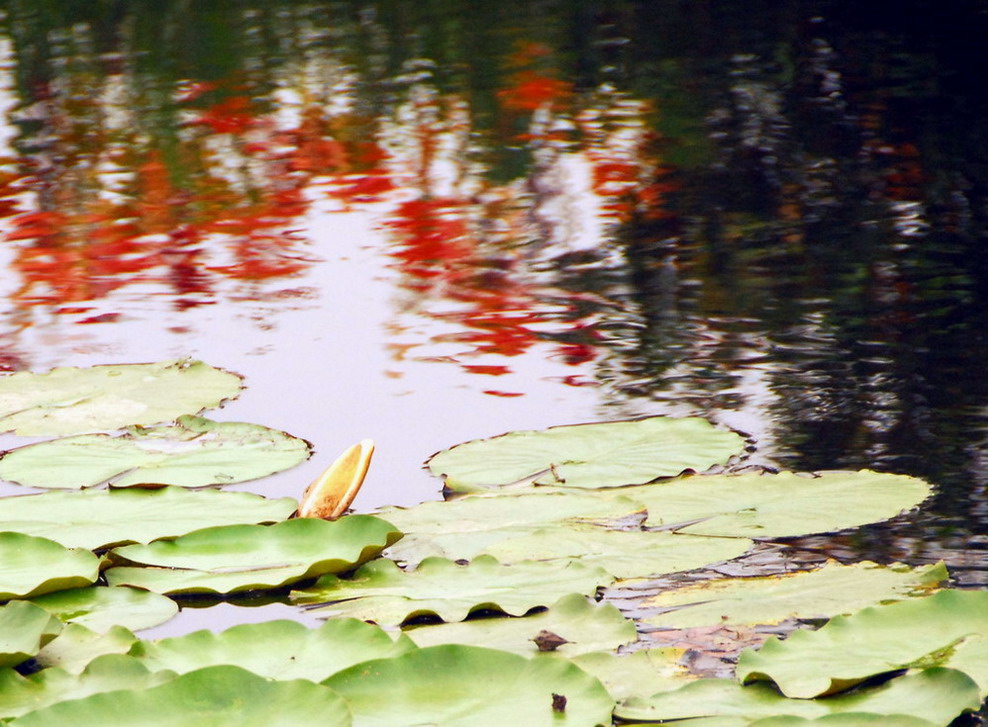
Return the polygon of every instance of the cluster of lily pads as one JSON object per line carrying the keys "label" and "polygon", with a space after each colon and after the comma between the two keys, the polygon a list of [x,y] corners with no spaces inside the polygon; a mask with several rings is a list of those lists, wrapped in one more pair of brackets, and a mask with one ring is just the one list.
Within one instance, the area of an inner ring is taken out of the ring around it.
{"label": "cluster of lily pads", "polygon": [[[289,468],[310,456],[307,442],[254,424],[212,422],[197,415],[239,394],[240,378],[195,360],[14,374],[0,378],[0,429],[26,435],[63,437],[15,448],[0,458],[0,478],[45,491],[0,500],[0,725],[79,725],[290,724],[487,726],[506,722],[571,727],[680,721],[687,725],[944,725],[965,711],[976,711],[988,695],[988,593],[941,589],[949,576],[942,564],[920,567],[828,563],[818,568],[770,576],[710,579],[637,599],[635,620],[601,597],[604,588],[633,589],[646,579],[735,560],[778,538],[844,529],[895,517],[928,497],[929,484],[910,477],[872,472],[701,474],[742,454],[746,441],[701,419],[652,418],[519,432],[454,446],[427,463],[454,496],[445,501],[326,520],[294,517],[297,501],[217,488]],[[733,678],[700,677],[686,669],[684,647],[650,648],[640,633],[737,629],[796,620],[808,625],[830,618],[819,630],[802,629],[741,652]],[[318,629],[283,619],[153,640],[138,633],[166,621],[193,599],[232,600],[262,591],[326,620]]]}

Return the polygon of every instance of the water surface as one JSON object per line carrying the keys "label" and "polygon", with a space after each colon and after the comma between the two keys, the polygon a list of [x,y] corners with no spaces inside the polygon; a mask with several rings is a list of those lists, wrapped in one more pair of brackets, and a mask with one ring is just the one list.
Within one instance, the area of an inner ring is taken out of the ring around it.
{"label": "water surface", "polygon": [[242,488],[294,496],[345,447],[367,436],[379,450],[357,509],[437,498],[440,485],[419,468],[428,454],[460,441],[510,430],[652,414],[701,415],[754,436],[757,463],[800,470],[869,468],[918,475],[938,485],[938,495],[917,514],[849,536],[805,541],[840,556],[928,562],[944,556],[963,584],[984,586],[988,567],[986,309],[988,183],[983,3],[959,2],[931,14],[925,3],[753,2],[314,2],[60,1],[0,1],[0,226],[1,366],[5,371],[193,357],[243,373],[249,388],[216,416],[281,428],[315,443],[316,456],[300,469]]}

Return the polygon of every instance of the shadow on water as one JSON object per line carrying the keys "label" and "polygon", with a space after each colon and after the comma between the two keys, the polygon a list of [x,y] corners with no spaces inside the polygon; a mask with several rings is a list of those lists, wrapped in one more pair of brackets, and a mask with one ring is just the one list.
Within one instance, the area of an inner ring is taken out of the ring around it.
{"label": "shadow on water", "polygon": [[[380,393],[373,416],[393,413],[395,442],[409,440],[406,468],[443,445],[508,429],[648,413],[699,414],[754,434],[759,462],[803,470],[865,467],[919,475],[939,485],[937,497],[918,514],[844,538],[803,541],[834,554],[922,562],[945,557],[964,584],[985,586],[988,566],[988,381],[985,377],[988,186],[984,35],[988,6],[975,0],[935,8],[928,2],[625,2],[241,2],[5,0],[0,35],[4,120],[0,129],[0,217],[6,310],[0,364],[8,370],[191,353],[207,358],[226,347],[229,364],[263,392],[286,346],[311,359],[339,355],[335,342],[309,346],[307,330],[328,324],[331,291],[352,284],[338,335],[367,347],[354,364]],[[331,437],[314,411],[272,422],[274,394],[251,417],[321,442]],[[399,406],[406,395],[429,424],[447,421],[442,440],[413,432]],[[250,321],[231,343],[221,331],[241,317]],[[168,343],[134,342],[143,329],[163,334]],[[435,496],[419,485],[412,500]]]}

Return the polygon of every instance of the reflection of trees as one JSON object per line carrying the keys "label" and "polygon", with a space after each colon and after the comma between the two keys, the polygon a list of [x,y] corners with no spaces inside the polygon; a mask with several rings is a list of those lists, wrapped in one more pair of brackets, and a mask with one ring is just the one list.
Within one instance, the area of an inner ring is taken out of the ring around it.
{"label": "reflection of trees", "polygon": [[313,199],[330,197],[338,209],[374,209],[387,231],[406,311],[446,325],[436,342],[459,354],[466,369],[493,375],[507,367],[504,358],[541,347],[569,362],[597,361],[598,382],[621,399],[656,400],[667,410],[757,419],[794,467],[877,466],[928,475],[980,469],[982,421],[986,384],[971,375],[984,351],[986,204],[984,98],[971,82],[984,52],[971,33],[947,43],[948,29],[984,25],[966,4],[916,23],[917,3],[905,2],[892,17],[867,9],[842,17],[842,4],[669,2],[543,3],[372,2],[246,3],[6,1],[6,27],[17,51],[18,136],[0,171],[0,211],[23,283],[15,294],[20,305],[74,306],[139,281],[163,287],[179,307],[213,301],[225,284],[249,285],[291,275],[310,263],[297,228]]}

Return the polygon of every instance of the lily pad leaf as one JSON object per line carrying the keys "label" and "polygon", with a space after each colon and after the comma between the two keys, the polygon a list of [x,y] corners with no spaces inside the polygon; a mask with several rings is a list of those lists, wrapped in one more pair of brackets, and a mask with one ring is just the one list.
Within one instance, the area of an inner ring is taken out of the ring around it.
{"label": "lily pad leaf", "polygon": [[679,663],[683,653],[680,649],[667,648],[663,649],[640,650],[624,655],[599,651],[580,654],[571,657],[571,661],[585,671],[601,680],[613,698],[618,702],[635,697],[648,697],[664,691],[673,691],[696,679]]}
{"label": "lily pad leaf", "polygon": [[138,639],[129,629],[119,626],[113,626],[104,632],[97,632],[75,623],[70,623],[53,639],[42,648],[35,657],[36,662],[45,667],[57,667],[69,672],[78,674],[97,657],[108,654],[125,654]]}
{"label": "lily pad leaf", "polygon": [[426,625],[409,628],[404,632],[420,647],[454,643],[492,648],[529,656],[541,651],[537,640],[540,634],[549,633],[565,640],[554,651],[568,657],[583,653],[613,650],[637,640],[637,632],[634,622],[624,617],[618,609],[611,604],[591,602],[587,597],[574,593],[562,597],[546,610],[519,618],[507,617],[474,618],[457,623],[446,623]]}
{"label": "lily pad leaf", "polygon": [[301,678],[319,682],[337,672],[363,661],[397,656],[417,647],[409,638],[399,635],[397,640],[377,626],[353,619],[331,619],[315,630],[294,621],[280,620],[234,626],[219,633],[202,630],[178,637],[162,639],[155,642],[140,641],[129,652],[153,670],[165,669],[183,673],[207,666],[229,664],[242,667],[256,674],[282,680]]}
{"label": "lily pad leaf", "polygon": [[72,725],[76,727],[186,727],[190,725],[237,725],[241,727],[296,727],[300,724],[323,724],[345,727],[351,726],[349,710],[342,698],[330,689],[306,680],[272,681],[235,666],[224,665],[204,668],[177,677],[163,684],[149,688],[98,693],[84,698],[63,702],[39,709],[12,720],[9,724],[18,727],[50,727],[54,725]]}
{"label": "lily pad leaf", "polygon": [[736,433],[719,429],[705,419],[651,417],[636,420],[560,426],[538,431],[516,431],[488,439],[476,440],[457,445],[434,455],[427,464],[433,474],[444,477],[445,487],[458,492],[477,491],[528,480],[538,485],[563,485],[567,487],[598,488],[646,483],[661,477],[675,476],[686,470],[704,470],[714,465],[726,463],[731,457],[740,454],[745,445],[744,439]]}
{"label": "lily pad leaf", "polygon": [[921,503],[931,492],[930,484],[913,477],[864,470],[859,472],[823,472],[811,477],[788,472],[771,475],[748,474],[692,476],[654,485],[625,488],[621,493],[644,503],[648,509],[648,525],[657,527],[684,523],[678,532],[702,535],[759,538],[774,538],[834,531],[889,519]]}
{"label": "lily pad leaf", "polygon": [[0,600],[29,597],[60,590],[90,585],[99,577],[99,559],[88,550],[67,548],[52,540],[16,532],[0,532]]}
{"label": "lily pad leaf", "polygon": [[194,414],[237,396],[242,386],[241,379],[235,374],[217,369],[199,361],[183,360],[157,363],[97,366],[89,368],[57,368],[45,373],[20,372],[0,377],[0,430],[33,436],[74,434],[117,429],[133,425],[147,425],[169,421],[186,414]]}
{"label": "lily pad leaf", "polygon": [[911,715],[939,725],[948,724],[963,712],[977,710],[980,705],[977,686],[966,674],[954,669],[932,668],[917,673],[893,679],[881,685],[831,697],[815,699],[788,699],[763,682],[742,687],[731,679],[700,679],[673,691],[662,692],[645,699],[632,698],[615,708],[615,716],[623,720],[665,721],[720,717],[743,717],[751,721],[785,715],[815,719],[831,714],[863,713],[885,715]]}
{"label": "lily pad leaf", "polygon": [[191,491],[183,488],[167,487],[153,490],[144,489],[92,490],[80,492],[48,492],[40,494],[5,497],[0,512],[0,530],[21,532],[48,538],[69,547],[80,547],[92,550],[124,543],[146,543],[159,538],[175,537],[193,530],[220,525],[282,521],[295,511],[296,503],[292,498],[269,499],[248,493],[211,490]]}
{"label": "lily pad leaf", "polygon": [[720,624],[774,624],[791,618],[814,619],[850,612],[888,600],[926,595],[949,576],[943,563],[914,569],[904,565],[882,566],[869,562],[847,565],[831,562],[820,569],[789,574],[764,577],[716,579],[669,591],[644,599],[640,605],[644,608],[675,609],[643,618],[650,625],[683,628]]}
{"label": "lily pad leaf", "polygon": [[747,681],[771,679],[789,697],[810,697],[845,688],[877,674],[918,666],[944,666],[963,670],[978,683],[982,698],[988,697],[988,592],[945,590],[928,597],[869,607],[848,616],[836,616],[816,632],[796,631],[783,643],[772,637],[757,651],[745,650],[739,658],[737,678]]}
{"label": "lily pad leaf", "polygon": [[498,610],[513,615],[522,615],[534,607],[548,605],[567,593],[593,594],[599,586],[609,584],[613,579],[602,569],[574,562],[563,565],[529,562],[507,566],[488,556],[481,556],[466,565],[440,558],[426,558],[413,572],[402,571],[393,561],[382,559],[368,563],[346,580],[330,576],[322,577],[312,588],[293,592],[291,597],[298,603],[315,604],[314,613],[318,616],[350,616],[387,625],[397,625],[409,619],[424,615],[437,616],[448,622],[461,621],[474,612],[485,609]]}
{"label": "lily pad leaf", "polygon": [[0,478],[31,487],[79,489],[106,484],[116,487],[142,485],[196,487],[230,484],[263,477],[295,466],[309,458],[309,446],[305,441],[259,425],[233,422],[215,422],[197,417],[180,417],[174,426],[150,428],[135,428],[122,435],[96,434],[74,436],[26,446],[7,452],[0,461]]}
{"label": "lily pad leaf", "polygon": [[[876,727],[940,727],[936,723],[908,715],[875,714],[860,712],[850,712],[829,715],[815,719],[809,719],[792,716],[782,716],[766,718],[744,723],[752,727],[867,727],[872,724]],[[684,724],[698,724],[702,721],[692,720]]]}
{"label": "lily pad leaf", "polygon": [[594,727],[610,723],[613,701],[601,683],[563,658],[547,656],[525,657],[501,651],[461,645],[442,645],[412,651],[393,659],[367,661],[338,673],[323,682],[341,695],[352,708],[354,727],[381,727],[395,725],[433,725],[437,727],[502,727],[508,723],[530,727]]}
{"label": "lily pad leaf", "polygon": [[60,591],[33,598],[32,603],[40,606],[64,622],[76,623],[98,632],[106,632],[113,626],[122,626],[133,631],[157,626],[171,619],[178,611],[178,605],[170,598],[143,590],[126,587],[93,586]]}
{"label": "lily pad leaf", "polygon": [[541,529],[530,534],[511,537],[485,547],[484,552],[494,556],[503,563],[512,563],[524,560],[556,561],[579,559],[581,563],[599,565],[616,578],[663,574],[694,569],[742,555],[751,547],[752,541],[739,538],[714,538],[665,532],[609,530],[590,526],[566,526],[558,525]]}
{"label": "lily pad leaf", "polygon": [[153,567],[112,567],[104,573],[109,584],[134,586],[166,594],[189,594],[200,593],[223,594],[282,586],[312,577],[349,570],[379,555],[383,549],[402,536],[390,523],[370,515],[352,515],[333,521],[305,518],[290,520],[269,526],[255,525],[224,526],[199,530],[173,540],[117,548],[109,555],[114,562]]}
{"label": "lily pad leaf", "polygon": [[162,671],[152,673],[136,659],[117,654],[98,657],[90,663],[82,673],[77,675],[56,667],[46,668],[25,677],[12,668],[0,669],[0,719],[9,719],[56,703],[84,697],[97,693],[126,689],[136,690],[148,688],[171,680],[175,677],[174,673]]}
{"label": "lily pad leaf", "polygon": [[14,666],[34,656],[63,629],[61,622],[43,609],[26,601],[12,601],[0,607],[0,667]]}
{"label": "lily pad leaf", "polygon": [[646,516],[643,504],[622,496],[606,498],[580,493],[542,493],[529,490],[521,494],[477,494],[442,502],[426,502],[410,508],[391,507],[380,510],[378,514],[391,522],[405,534],[406,538],[388,551],[388,557],[416,564],[428,555],[456,559],[469,559],[481,553],[485,547],[506,538],[526,535],[546,525],[559,522],[601,525],[637,524]]}

